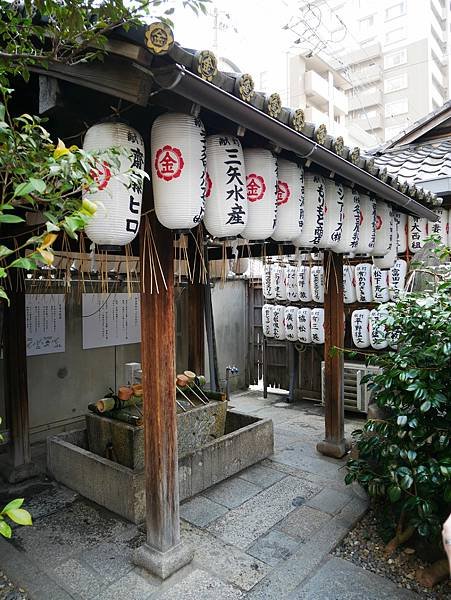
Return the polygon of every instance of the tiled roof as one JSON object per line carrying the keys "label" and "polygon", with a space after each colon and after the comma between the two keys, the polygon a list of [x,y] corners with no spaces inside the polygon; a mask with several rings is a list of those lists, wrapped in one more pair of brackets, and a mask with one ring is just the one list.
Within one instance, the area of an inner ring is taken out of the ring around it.
{"label": "tiled roof", "polygon": [[421,144],[414,144],[387,151],[383,154],[374,156],[374,160],[376,165],[381,168],[385,167],[390,174],[398,176],[400,180],[404,180],[410,183],[418,183],[422,181],[444,177],[451,177],[451,140],[440,141]]}

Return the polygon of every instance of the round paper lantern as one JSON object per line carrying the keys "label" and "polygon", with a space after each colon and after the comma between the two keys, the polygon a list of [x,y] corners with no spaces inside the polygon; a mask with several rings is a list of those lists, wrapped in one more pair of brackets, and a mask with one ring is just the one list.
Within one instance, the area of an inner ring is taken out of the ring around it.
{"label": "round paper lantern", "polygon": [[264,304],[262,308],[262,319],[263,335],[266,337],[274,337],[273,318],[273,305],[268,304]]}
{"label": "round paper lantern", "polygon": [[390,249],[385,255],[381,256],[373,256],[372,261],[373,259],[373,264],[377,267],[381,269],[388,269],[392,267],[397,258],[397,246],[394,242],[396,238],[394,234],[393,238],[393,242]]}
{"label": "round paper lantern", "polygon": [[382,201],[376,201],[376,231],[374,248],[372,252],[373,256],[383,256],[387,254],[396,240],[393,240],[393,216],[390,205]]}
{"label": "round paper lantern", "polygon": [[206,136],[203,123],[196,117],[180,113],[166,113],[156,118],[152,126],[151,135],[151,151],[152,183],[156,216],[162,225],[170,229],[179,230],[189,230],[200,223],[204,215],[205,198],[207,181],[206,176]]}
{"label": "round paper lantern", "polygon": [[357,299],[356,296],[356,289],[355,270],[354,266],[348,265],[343,265],[343,283],[344,303],[348,304],[355,303]]}
{"label": "round paper lantern", "polygon": [[395,228],[397,244],[396,245],[396,249],[398,254],[402,254],[406,252],[407,248],[407,214],[396,211],[393,211],[394,224]]}
{"label": "round paper lantern", "polygon": [[236,274],[234,275],[241,276],[243,275],[248,271],[249,267],[249,259],[247,258],[234,258],[231,262],[231,271]]}
{"label": "round paper lantern", "polygon": [[276,241],[282,242],[286,241],[288,242],[296,238],[300,235],[303,224],[304,180],[303,169],[294,163],[283,159],[278,159],[277,163],[278,169],[277,213],[276,225],[271,237]]}
{"label": "round paper lantern", "polygon": [[297,341],[297,313],[298,309],[295,307],[285,307],[285,336],[287,340],[292,341]]}
{"label": "round paper lantern", "polygon": [[376,236],[376,200],[368,195],[366,194],[360,194],[360,220],[359,241],[356,250],[355,249],[356,254],[367,254],[372,252],[374,248]]}
{"label": "round paper lantern", "polygon": [[303,302],[309,302],[312,300],[310,282],[310,267],[306,266],[299,266],[297,270],[297,276],[299,299]]}
{"label": "round paper lantern", "polygon": [[371,280],[371,275],[372,265],[367,263],[361,263],[355,266],[356,294],[357,302],[373,302]]}
{"label": "round paper lantern", "polygon": [[414,253],[421,249],[424,244],[424,240],[427,236],[427,226],[428,222],[426,218],[415,217],[408,215],[408,245],[410,252]]}
{"label": "round paper lantern", "polygon": [[275,267],[275,286],[276,300],[287,300],[286,277],[286,266],[280,265]]}
{"label": "round paper lantern", "polygon": [[291,302],[295,302],[299,301],[298,285],[297,276],[297,267],[291,265],[286,268],[286,280],[287,284],[286,291],[286,299]]}
{"label": "round paper lantern", "polygon": [[341,238],[344,214],[344,188],[342,184],[326,178],[325,183],[325,195],[324,218],[324,231],[323,238],[320,245],[323,248],[335,249]]}
{"label": "round paper lantern", "polygon": [[386,315],[383,311],[379,311],[375,309],[370,311],[369,328],[369,334],[371,347],[375,349],[383,349],[388,347],[388,341],[386,335],[385,326],[383,322],[382,322]]}
{"label": "round paper lantern", "polygon": [[[92,174],[97,181],[98,187],[96,192],[84,194],[84,197],[97,204],[97,210],[85,228],[87,236],[95,243],[102,246],[123,246],[129,243],[136,237],[140,225],[143,183],[132,183],[130,187],[125,183],[121,182],[118,177],[112,177],[108,163],[104,162],[96,167]],[[119,157],[120,164],[119,173],[126,173],[132,166],[144,170],[145,149],[143,139],[139,133],[124,123],[116,122],[97,124],[87,130],[83,145],[83,149],[90,152],[105,150],[112,147],[118,147],[124,151]]]}
{"label": "round paper lantern", "polygon": [[275,267],[275,266],[270,263],[266,263],[264,267],[263,280],[262,284],[263,292],[263,297],[267,299],[275,299],[276,297]]}
{"label": "round paper lantern", "polygon": [[373,265],[372,268],[371,278],[372,284],[372,292],[374,301],[379,303],[388,302],[389,298],[388,279],[388,270],[383,270]]}
{"label": "round paper lantern", "polygon": [[311,172],[304,172],[304,216],[302,230],[299,236],[292,240],[295,246],[303,248],[314,248],[319,247],[323,237],[324,227],[325,184],[324,178]]}
{"label": "round paper lantern", "polygon": [[285,306],[275,305],[273,308],[273,338],[280,340],[285,340],[285,321],[284,323],[285,315]]}
{"label": "round paper lantern", "polygon": [[360,309],[352,312],[351,323],[352,337],[354,345],[358,348],[366,348],[370,346],[369,329],[369,319],[370,311],[367,309]]}
{"label": "round paper lantern", "polygon": [[316,344],[323,344],[325,340],[324,323],[324,308],[312,308],[311,311],[311,330],[312,342]]}
{"label": "round paper lantern", "polygon": [[207,136],[207,181],[204,222],[206,229],[212,236],[220,238],[236,237],[241,234],[247,223],[247,215],[246,178],[244,164],[244,156],[240,141],[234,136],[223,134]]}
{"label": "round paper lantern", "polygon": [[311,297],[314,302],[323,303],[324,301],[324,268],[321,266],[313,266],[310,270]]}
{"label": "round paper lantern", "polygon": [[407,273],[407,262],[401,259],[397,259],[394,264],[390,269],[388,279],[389,290],[390,300],[396,300],[399,296],[400,292],[404,291],[406,277]]}
{"label": "round paper lantern", "polygon": [[428,236],[434,235],[439,237],[441,244],[447,245],[448,241],[448,210],[441,207],[434,209],[434,213],[439,217],[439,221],[428,221]]}
{"label": "round paper lantern", "polygon": [[311,309],[307,307],[304,308],[299,308],[297,314],[297,336],[299,341],[303,343],[312,343],[311,328]]}
{"label": "round paper lantern", "polygon": [[335,246],[334,251],[338,253],[350,253],[355,252],[359,242],[360,222],[360,197],[357,191],[348,187],[344,187],[344,209],[343,224],[341,236],[339,243]]}
{"label": "round paper lantern", "polygon": [[270,150],[260,149],[244,149],[246,180],[248,219],[247,224],[241,234],[244,239],[251,240],[263,240],[271,237],[275,227],[277,211],[277,162]]}

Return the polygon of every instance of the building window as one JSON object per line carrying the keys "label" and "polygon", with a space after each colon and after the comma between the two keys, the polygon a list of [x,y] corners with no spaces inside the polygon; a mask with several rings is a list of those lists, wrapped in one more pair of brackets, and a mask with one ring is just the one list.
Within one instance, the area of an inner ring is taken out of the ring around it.
{"label": "building window", "polygon": [[388,54],[384,56],[384,69],[388,69],[407,63],[407,49],[403,49],[396,52]]}
{"label": "building window", "polygon": [[384,80],[384,93],[389,93],[393,92],[407,88],[408,82],[407,73],[403,73],[398,75],[397,75]]}
{"label": "building window", "polygon": [[386,8],[385,13],[385,20],[388,20],[404,15],[406,11],[405,1],[399,2],[391,6]]}
{"label": "building window", "polygon": [[397,116],[408,112],[408,102],[407,97],[393,102],[386,103],[385,108],[385,116],[386,118]]}
{"label": "building window", "polygon": [[399,27],[390,31],[386,32],[385,37],[385,44],[389,44],[402,40],[406,38],[406,31],[405,27]]}

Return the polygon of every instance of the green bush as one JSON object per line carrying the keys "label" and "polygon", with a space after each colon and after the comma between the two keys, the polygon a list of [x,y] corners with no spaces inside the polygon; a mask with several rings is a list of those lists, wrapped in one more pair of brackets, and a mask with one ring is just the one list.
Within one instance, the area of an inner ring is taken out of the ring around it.
{"label": "green bush", "polygon": [[359,456],[348,461],[346,483],[359,482],[373,498],[381,500],[374,506],[390,506],[390,511],[398,524],[397,532],[398,538],[402,531],[418,532],[419,536],[438,537],[443,522],[451,510],[451,363],[451,282],[443,276],[438,276],[432,290],[403,294],[396,302],[380,307],[386,311],[385,324],[388,335],[396,342],[396,349],[372,357],[368,361],[382,370],[367,376],[374,400],[383,410],[384,418],[368,420],[363,429],[352,433]]}

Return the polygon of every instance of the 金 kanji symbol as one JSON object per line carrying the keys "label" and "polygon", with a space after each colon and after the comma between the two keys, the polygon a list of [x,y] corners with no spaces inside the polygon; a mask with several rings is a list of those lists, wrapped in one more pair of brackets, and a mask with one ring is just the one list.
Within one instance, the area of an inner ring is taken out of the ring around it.
{"label": "\u91d1 kanji symbol", "polygon": [[290,190],[289,185],[285,182],[279,180],[278,182],[277,199],[277,205],[279,206],[284,204],[287,203],[290,197]]}
{"label": "\u91d1 kanji symbol", "polygon": [[184,166],[184,162],[181,151],[177,148],[166,144],[164,147],[157,150],[155,160],[155,169],[159,178],[168,181],[179,177]]}
{"label": "\u91d1 kanji symbol", "polygon": [[262,199],[264,194],[266,190],[266,185],[263,177],[254,173],[250,173],[246,178],[247,186],[247,197],[250,202],[254,202]]}

